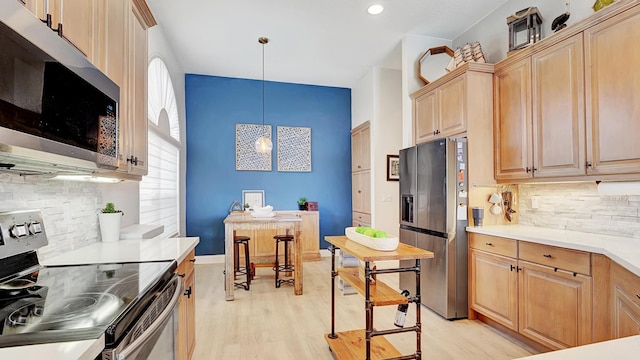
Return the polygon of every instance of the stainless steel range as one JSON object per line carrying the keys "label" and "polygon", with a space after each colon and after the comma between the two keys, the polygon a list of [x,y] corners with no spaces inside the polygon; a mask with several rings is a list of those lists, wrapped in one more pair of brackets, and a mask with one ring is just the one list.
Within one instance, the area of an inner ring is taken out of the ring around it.
{"label": "stainless steel range", "polygon": [[48,244],[44,223],[39,211],[0,212],[0,348],[33,344],[92,339],[96,339],[105,334],[106,347],[102,359],[136,359],[169,358],[152,355],[168,345],[157,346],[158,338],[165,332],[172,332],[177,302],[181,289],[179,278],[175,275],[176,263],[169,261],[145,263],[91,264],[75,266],[43,267],[39,265],[36,249]]}

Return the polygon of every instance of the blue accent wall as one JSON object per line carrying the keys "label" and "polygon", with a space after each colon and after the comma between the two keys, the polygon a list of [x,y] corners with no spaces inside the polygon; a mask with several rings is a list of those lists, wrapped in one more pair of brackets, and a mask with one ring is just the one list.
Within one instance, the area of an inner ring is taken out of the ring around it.
{"label": "blue accent wall", "polygon": [[[187,236],[200,236],[200,242],[196,249],[196,255],[224,254],[224,219],[233,200],[242,201],[242,190],[265,190],[265,204],[271,205],[277,210],[297,210],[297,198],[304,197],[319,204],[321,249],[328,247],[323,236],[344,234],[344,228],[351,225],[351,89],[265,81],[265,125],[272,125],[272,138],[274,145],[272,153],[272,171],[235,171],[235,123],[262,124],[262,81],[233,78],[187,74],[185,78],[187,147],[186,203],[186,226]],[[311,127],[312,172],[277,172],[276,126]]]}

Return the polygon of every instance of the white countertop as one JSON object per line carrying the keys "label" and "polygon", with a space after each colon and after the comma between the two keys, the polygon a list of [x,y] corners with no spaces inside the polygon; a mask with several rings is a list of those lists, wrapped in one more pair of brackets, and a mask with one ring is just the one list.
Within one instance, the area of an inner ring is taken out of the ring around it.
{"label": "white countertop", "polygon": [[189,237],[187,238],[151,239],[141,240],[122,240],[111,243],[105,243],[99,242],[50,258],[42,259],[41,264],[45,266],[66,265],[95,264],[107,263],[128,262],[160,261],[165,260],[176,260],[179,264],[199,242],[199,237]]}
{"label": "white countertop", "polygon": [[528,360],[600,360],[604,359],[627,360],[638,359],[640,352],[640,335],[629,337],[592,344],[556,351],[520,358]]}
{"label": "white countertop", "polygon": [[[96,243],[47,259],[41,259],[41,265],[45,266],[111,263],[175,260],[180,264],[199,242],[199,237],[189,237],[187,238],[153,239],[143,240],[122,240],[112,243]],[[97,339],[78,341],[0,348],[0,359],[38,360],[42,359],[55,360],[94,360],[104,348],[104,335]]]}
{"label": "white countertop", "polygon": [[44,359],[51,360],[70,360],[74,359],[83,360],[94,360],[104,349],[104,334],[99,339],[68,342],[62,343],[55,343],[21,346],[0,349],[0,359],[38,360]]}
{"label": "white countertop", "polygon": [[596,234],[565,230],[519,225],[491,225],[493,226],[467,227],[467,231],[477,233],[520,240],[590,252],[604,255],[638,276],[640,276],[640,239]]}

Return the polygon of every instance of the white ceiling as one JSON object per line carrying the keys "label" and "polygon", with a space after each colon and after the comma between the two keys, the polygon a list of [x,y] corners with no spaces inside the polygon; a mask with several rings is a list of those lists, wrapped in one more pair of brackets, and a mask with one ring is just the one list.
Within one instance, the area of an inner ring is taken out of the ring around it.
{"label": "white ceiling", "polygon": [[[257,40],[261,35],[271,39],[265,47],[265,79],[275,81],[343,87],[349,88],[375,65],[400,69],[400,40],[408,33],[452,40],[508,0],[257,0],[146,0],[186,73],[191,73],[253,79],[262,79],[262,47]],[[367,6],[378,2],[385,6],[384,12],[376,17],[366,13]]]}

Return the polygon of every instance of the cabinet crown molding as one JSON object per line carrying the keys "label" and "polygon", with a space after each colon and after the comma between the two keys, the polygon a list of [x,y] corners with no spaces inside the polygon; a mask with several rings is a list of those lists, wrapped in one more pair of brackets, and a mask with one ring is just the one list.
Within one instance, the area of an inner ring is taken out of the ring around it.
{"label": "cabinet crown molding", "polygon": [[494,64],[486,63],[467,63],[456,68],[456,69],[426,85],[414,92],[410,96],[411,99],[415,99],[419,96],[429,92],[434,89],[448,82],[458,76],[468,71],[494,74]]}
{"label": "cabinet crown molding", "polygon": [[133,4],[137,10],[144,26],[146,30],[158,24],[150,9],[146,1],[147,0],[133,0]]}

